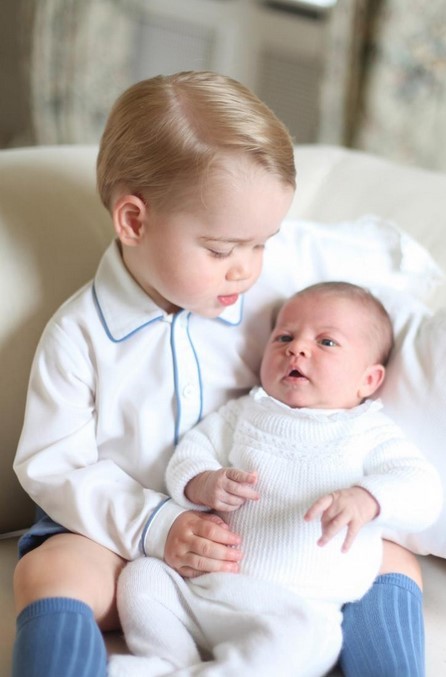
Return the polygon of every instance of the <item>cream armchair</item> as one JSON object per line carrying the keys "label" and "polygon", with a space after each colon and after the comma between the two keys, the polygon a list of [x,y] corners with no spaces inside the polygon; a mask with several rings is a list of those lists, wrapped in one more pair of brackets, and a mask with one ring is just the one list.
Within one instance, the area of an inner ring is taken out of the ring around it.
{"label": "cream armchair", "polygon": [[[94,172],[96,147],[60,146],[0,151],[0,241],[1,311],[0,346],[1,372],[0,407],[1,411],[0,508],[0,677],[9,675],[15,627],[15,616],[12,592],[12,576],[16,559],[17,533],[32,523],[34,507],[18,484],[12,470],[12,463],[23,417],[27,380],[33,354],[44,324],[59,304],[93,275],[100,256],[113,235],[108,216],[96,196]],[[393,220],[425,246],[441,266],[446,270],[446,176],[401,166],[364,154],[333,147],[303,146],[296,149],[298,188],[291,212],[292,216],[327,223],[352,219],[371,213]],[[446,671],[446,563],[444,559],[431,556],[420,558],[424,574],[427,658],[427,677],[437,677]],[[446,305],[446,292],[440,288],[434,299],[435,306]],[[110,650],[123,649],[118,636],[108,637]]]}

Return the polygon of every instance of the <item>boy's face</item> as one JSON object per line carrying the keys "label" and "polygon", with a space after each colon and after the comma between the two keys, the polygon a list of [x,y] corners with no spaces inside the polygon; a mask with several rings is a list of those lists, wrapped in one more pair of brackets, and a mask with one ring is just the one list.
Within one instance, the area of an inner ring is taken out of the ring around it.
{"label": "boy's face", "polygon": [[137,246],[123,248],[124,261],[135,279],[153,300],[167,312],[174,312],[182,307],[205,317],[216,317],[228,306],[234,304],[240,295],[252,286],[260,274],[265,242],[278,231],[292,200],[293,190],[262,169],[232,160],[226,171],[208,179],[200,198],[181,207],[181,197],[176,209],[169,213],[151,209],[149,200],[143,225],[143,234]]}
{"label": "boy's face", "polygon": [[268,394],[291,407],[324,408],[352,408],[375,391],[384,378],[384,367],[374,363],[373,347],[367,311],[353,300],[337,296],[309,293],[293,298],[285,304],[279,313],[276,324],[266,347],[261,367],[261,383]]}

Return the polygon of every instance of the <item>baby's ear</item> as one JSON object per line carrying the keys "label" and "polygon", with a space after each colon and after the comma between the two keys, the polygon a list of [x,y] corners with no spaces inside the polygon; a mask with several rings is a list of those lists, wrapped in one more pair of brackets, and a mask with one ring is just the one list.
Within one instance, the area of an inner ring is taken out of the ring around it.
{"label": "baby's ear", "polygon": [[128,194],[119,197],[113,207],[112,212],[113,223],[116,234],[123,245],[132,246],[136,246],[140,241],[144,232],[147,208],[145,203],[141,196]]}
{"label": "baby's ear", "polygon": [[379,387],[383,383],[385,376],[385,367],[380,364],[376,364],[367,368],[364,373],[359,391],[359,394],[362,399],[371,396]]}

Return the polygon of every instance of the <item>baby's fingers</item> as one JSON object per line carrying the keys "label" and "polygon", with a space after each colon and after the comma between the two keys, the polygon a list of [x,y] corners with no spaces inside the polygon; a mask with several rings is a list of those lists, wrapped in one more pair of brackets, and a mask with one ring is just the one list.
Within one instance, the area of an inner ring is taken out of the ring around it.
{"label": "baby's fingers", "polygon": [[330,494],[322,497],[315,501],[310,507],[305,514],[304,517],[305,520],[310,521],[318,517],[321,517],[324,512],[332,505],[334,498],[332,494]]}
{"label": "baby's fingers", "polygon": [[225,473],[227,478],[237,483],[244,484],[254,484],[257,480],[257,473],[244,471],[236,468],[227,468]]}
{"label": "baby's fingers", "polygon": [[341,550],[346,553],[350,548],[360,529],[360,526],[354,523],[355,522],[350,522],[348,526],[347,533],[343,544]]}
{"label": "baby's fingers", "polygon": [[326,514],[322,517],[321,524],[322,530],[322,534],[319,540],[317,541],[318,545],[322,546],[329,542],[336,535],[348,524],[348,520],[343,513],[337,513],[335,516]]}
{"label": "baby's fingers", "polygon": [[226,492],[233,497],[237,497],[241,501],[232,500],[228,500],[228,504],[240,505],[249,500],[259,500],[259,495],[253,486],[257,479],[257,474],[253,472],[250,473],[233,468],[231,468],[226,471],[227,484],[225,488]]}

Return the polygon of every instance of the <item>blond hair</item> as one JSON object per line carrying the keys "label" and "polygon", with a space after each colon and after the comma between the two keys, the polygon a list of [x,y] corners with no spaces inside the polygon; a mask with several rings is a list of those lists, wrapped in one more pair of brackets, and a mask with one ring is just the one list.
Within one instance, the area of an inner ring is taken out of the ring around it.
{"label": "blond hair", "polygon": [[370,338],[375,348],[376,359],[378,363],[384,366],[387,364],[394,344],[393,329],[392,323],[389,315],[381,301],[376,297],[366,288],[350,283],[342,281],[329,281],[319,283],[306,287],[295,294],[295,298],[301,296],[308,294],[315,294],[332,295],[349,299],[358,304],[367,311],[370,322]]}
{"label": "blond hair", "polygon": [[229,77],[210,72],[189,71],[167,76],[159,76],[136,83],[121,95],[112,108],[102,136],[97,163],[97,184],[102,203],[110,210],[115,189],[122,186],[131,193],[146,193],[158,208],[177,204],[178,196],[188,191],[200,191],[200,183],[211,168],[231,155],[242,154],[286,184],[295,187],[295,172],[292,142],[288,131],[271,110],[245,86]]}

